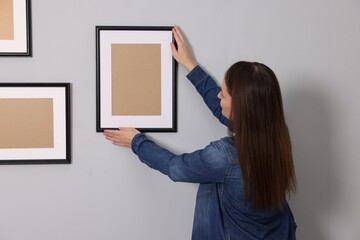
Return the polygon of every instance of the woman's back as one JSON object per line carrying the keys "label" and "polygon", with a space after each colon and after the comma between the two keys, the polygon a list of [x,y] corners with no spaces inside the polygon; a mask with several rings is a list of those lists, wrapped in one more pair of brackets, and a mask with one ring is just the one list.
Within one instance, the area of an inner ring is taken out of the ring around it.
{"label": "woman's back", "polygon": [[244,239],[248,240],[271,239],[277,240],[282,239],[295,239],[295,223],[290,209],[286,202],[283,209],[262,210],[253,208],[250,198],[246,203],[244,196],[244,189],[239,162],[236,156],[236,151],[232,137],[228,137],[212,143],[215,146],[214,151],[218,150],[222,153],[215,153],[216,155],[221,154],[225,156],[223,164],[227,164],[226,173],[223,182],[213,183],[201,183],[198,190],[194,220],[193,233],[192,239]]}

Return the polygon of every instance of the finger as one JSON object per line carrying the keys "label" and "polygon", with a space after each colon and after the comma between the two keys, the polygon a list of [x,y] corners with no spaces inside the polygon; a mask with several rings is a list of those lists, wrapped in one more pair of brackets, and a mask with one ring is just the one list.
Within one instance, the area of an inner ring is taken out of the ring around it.
{"label": "finger", "polygon": [[175,40],[177,44],[178,48],[182,46],[186,46],[186,43],[183,38],[181,34],[177,28],[174,28],[174,32],[173,30]]}
{"label": "finger", "polygon": [[170,46],[171,46],[171,50],[174,57],[177,53],[178,53],[174,43],[171,43]]}
{"label": "finger", "polygon": [[107,140],[114,142],[119,142],[119,139],[112,137],[106,137]]}
{"label": "finger", "polygon": [[117,132],[104,132],[104,135],[107,136],[111,137],[115,137],[119,135],[119,134],[118,130]]}
{"label": "finger", "polygon": [[178,26],[174,26],[175,31],[179,39],[183,42],[184,42],[184,37],[183,37],[179,27]]}
{"label": "finger", "polygon": [[110,133],[105,133],[104,131],[103,135],[106,137],[109,137],[114,135]]}
{"label": "finger", "polygon": [[112,142],[112,143],[121,146],[119,145],[124,145],[124,141],[123,143],[122,139],[115,138],[111,137],[107,137],[106,139]]}
{"label": "finger", "polygon": [[173,29],[173,34],[176,42],[178,46],[182,43],[182,40],[181,39],[177,33],[175,29]]}
{"label": "finger", "polygon": [[115,134],[119,132],[119,130],[110,130],[106,129],[108,130],[104,130],[104,134]]}

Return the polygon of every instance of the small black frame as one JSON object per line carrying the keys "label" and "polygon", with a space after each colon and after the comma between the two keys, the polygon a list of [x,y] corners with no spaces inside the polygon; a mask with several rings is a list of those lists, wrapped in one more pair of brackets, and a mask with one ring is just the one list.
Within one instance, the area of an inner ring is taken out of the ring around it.
{"label": "small black frame", "polygon": [[[96,34],[96,132],[102,132],[106,129],[117,129],[120,127],[133,127],[142,132],[177,132],[177,63],[172,56],[171,51],[170,44],[174,39],[171,26],[95,26]],[[111,96],[111,69],[112,71],[111,60],[112,52],[110,49],[113,44],[147,44],[148,39],[156,39],[149,41],[156,42],[158,38],[161,46],[161,71],[165,70],[166,74],[161,75],[161,81],[169,81],[166,83],[172,83],[164,87],[165,93],[162,89],[161,98],[169,97],[161,103],[161,108],[166,110],[162,112],[155,122],[147,121],[148,117],[139,115],[135,116],[114,116],[110,110],[107,110],[112,104],[108,96]],[[171,98],[168,96],[171,91]]]}
{"label": "small black frame", "polygon": [[13,4],[17,4],[17,12],[14,12],[14,39],[8,40],[0,39],[0,57],[32,57],[32,35],[31,12],[31,0],[23,0],[19,1],[13,1]]}
{"label": "small black frame", "polygon": [[[6,142],[10,139],[4,136],[0,140],[0,164],[71,164],[71,104],[70,93],[71,83],[0,83],[0,115],[10,113],[6,111],[12,111],[14,105],[8,104],[11,101],[20,99],[25,102],[34,99],[42,101],[44,99],[48,101],[52,114],[47,115],[52,117],[52,130],[44,130],[52,133],[53,139],[53,146],[49,147],[37,146],[38,147],[20,146],[8,146]],[[21,112],[23,108],[19,107],[19,109],[16,113],[12,113],[13,119],[19,119],[16,123],[19,128],[12,127],[14,133],[6,136],[16,140],[16,136],[20,139],[19,129],[25,126],[31,128],[31,126],[22,114],[16,115]],[[25,116],[36,118],[37,114],[33,113]],[[12,126],[11,120],[3,120],[2,123],[7,123]],[[34,133],[32,139],[36,139],[38,135]],[[34,128],[31,132],[36,132],[38,128]]]}

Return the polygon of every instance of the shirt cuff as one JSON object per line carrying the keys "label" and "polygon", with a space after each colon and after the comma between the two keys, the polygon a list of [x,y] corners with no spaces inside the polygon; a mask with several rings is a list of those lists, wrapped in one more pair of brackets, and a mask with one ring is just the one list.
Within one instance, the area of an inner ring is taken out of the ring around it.
{"label": "shirt cuff", "polygon": [[136,154],[138,154],[138,151],[140,146],[143,142],[147,140],[147,138],[144,134],[140,133],[138,133],[133,139],[131,143],[131,147],[132,151]]}
{"label": "shirt cuff", "polygon": [[197,86],[202,80],[208,76],[208,75],[198,64],[187,76],[187,78],[191,81],[194,86]]}

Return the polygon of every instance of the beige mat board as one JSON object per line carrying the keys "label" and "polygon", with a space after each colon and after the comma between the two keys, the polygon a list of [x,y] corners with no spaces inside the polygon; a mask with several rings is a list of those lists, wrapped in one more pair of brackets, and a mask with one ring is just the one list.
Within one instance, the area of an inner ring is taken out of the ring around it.
{"label": "beige mat board", "polygon": [[112,88],[112,115],[115,116],[156,116],[161,115],[161,44],[112,44],[111,48]]}
{"label": "beige mat board", "polygon": [[0,0],[0,40],[14,40],[14,19],[13,4],[13,0]]}
{"label": "beige mat board", "polygon": [[54,130],[53,107],[53,98],[21,98],[19,99],[7,98],[5,99],[0,99],[0,149],[25,148],[54,148]]}

